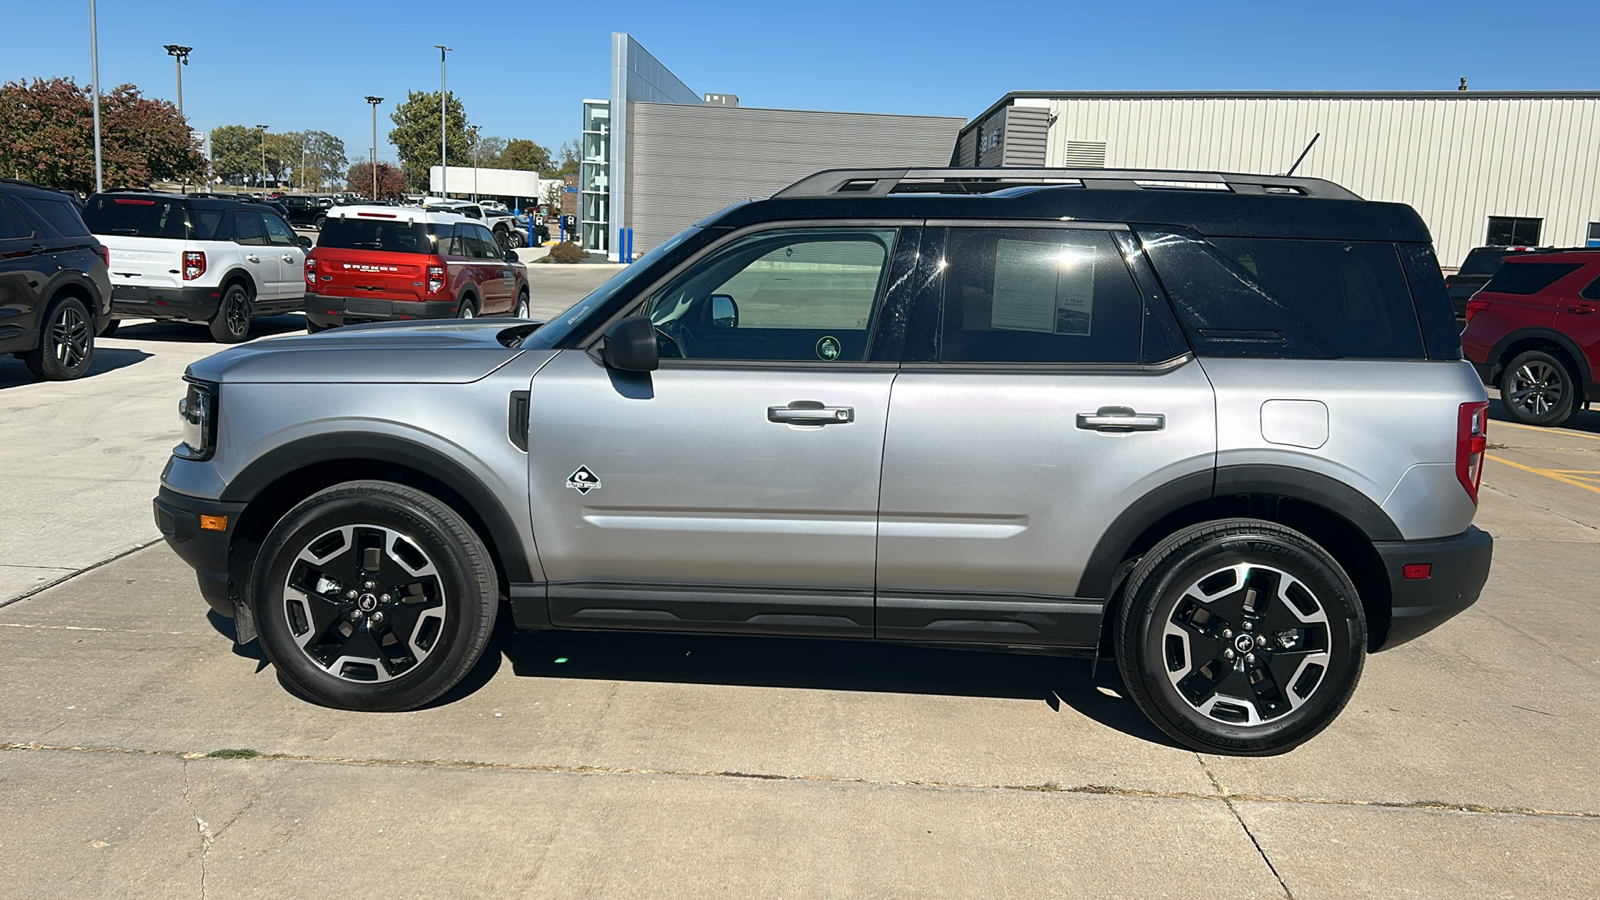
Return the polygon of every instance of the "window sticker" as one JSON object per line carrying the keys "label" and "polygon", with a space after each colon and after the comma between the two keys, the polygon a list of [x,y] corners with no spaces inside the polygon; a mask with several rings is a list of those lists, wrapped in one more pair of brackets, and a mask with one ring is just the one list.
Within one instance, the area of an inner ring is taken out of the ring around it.
{"label": "window sticker", "polygon": [[1002,239],[997,241],[991,324],[991,328],[1085,337],[1091,335],[1095,274],[1095,254],[1091,248],[1064,244],[1050,244]]}

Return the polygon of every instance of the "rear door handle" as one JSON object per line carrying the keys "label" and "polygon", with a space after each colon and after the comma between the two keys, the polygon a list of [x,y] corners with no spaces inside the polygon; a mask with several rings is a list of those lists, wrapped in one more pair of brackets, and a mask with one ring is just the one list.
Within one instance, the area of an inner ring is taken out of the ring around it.
{"label": "rear door handle", "polygon": [[1155,431],[1164,429],[1166,418],[1164,414],[1146,414],[1137,412],[1131,408],[1118,406],[1100,407],[1094,414],[1080,413],[1075,417],[1078,429],[1093,430],[1106,433],[1118,433],[1136,431]]}
{"label": "rear door handle", "polygon": [[259,263],[260,261],[259,257],[254,255],[249,255],[245,258],[250,262],[255,263]]}
{"label": "rear door handle", "polygon": [[786,406],[768,407],[767,417],[770,422],[783,424],[816,426],[832,424],[842,424],[854,421],[854,407],[828,407],[817,401],[794,401]]}

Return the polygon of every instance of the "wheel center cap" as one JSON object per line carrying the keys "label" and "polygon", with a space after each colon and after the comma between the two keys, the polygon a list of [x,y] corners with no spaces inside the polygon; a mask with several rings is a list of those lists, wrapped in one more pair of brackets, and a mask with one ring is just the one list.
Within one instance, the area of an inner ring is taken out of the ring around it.
{"label": "wheel center cap", "polygon": [[1256,642],[1251,634],[1240,634],[1235,638],[1234,645],[1236,652],[1240,654],[1247,654],[1253,651]]}
{"label": "wheel center cap", "polygon": [[363,593],[357,600],[357,604],[363,611],[370,612],[374,610],[378,605],[379,601],[377,596],[371,593]]}

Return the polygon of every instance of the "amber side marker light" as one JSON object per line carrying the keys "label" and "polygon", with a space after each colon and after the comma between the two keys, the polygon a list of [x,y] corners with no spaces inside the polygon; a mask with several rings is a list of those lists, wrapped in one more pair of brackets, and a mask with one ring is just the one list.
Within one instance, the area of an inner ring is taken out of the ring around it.
{"label": "amber side marker light", "polygon": [[224,515],[200,515],[200,527],[203,530],[218,531],[225,531],[228,523],[228,517]]}

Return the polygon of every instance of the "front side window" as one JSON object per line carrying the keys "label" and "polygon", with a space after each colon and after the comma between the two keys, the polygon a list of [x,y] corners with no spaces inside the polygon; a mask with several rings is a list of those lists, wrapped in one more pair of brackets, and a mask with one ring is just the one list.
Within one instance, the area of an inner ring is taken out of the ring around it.
{"label": "front side window", "polygon": [[741,238],[694,264],[648,302],[645,309],[660,334],[663,358],[837,362],[859,362],[868,359],[870,337],[896,235],[896,229],[802,229],[762,232]]}
{"label": "front side window", "polygon": [[297,246],[296,234],[276,215],[263,214],[262,218],[265,225],[269,243],[275,246]]}
{"label": "front side window", "polygon": [[944,299],[939,356],[941,362],[1010,363],[1136,363],[1140,359],[1142,299],[1108,232],[1051,228],[954,228],[947,239]]}
{"label": "front side window", "polygon": [[494,239],[493,235],[486,227],[475,224],[472,228],[477,241],[477,246],[479,258],[489,260],[501,260],[501,254],[498,250],[498,242]]}

